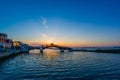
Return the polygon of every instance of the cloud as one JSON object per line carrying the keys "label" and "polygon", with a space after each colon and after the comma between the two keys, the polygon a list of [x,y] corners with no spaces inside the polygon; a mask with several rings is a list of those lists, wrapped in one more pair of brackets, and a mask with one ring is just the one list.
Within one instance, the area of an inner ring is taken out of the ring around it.
{"label": "cloud", "polygon": [[42,23],[44,25],[46,25],[47,21],[44,17]]}
{"label": "cloud", "polygon": [[46,18],[42,16],[41,19],[41,23],[44,29],[43,30],[44,33],[42,33],[40,34],[42,39],[41,42],[42,40],[43,44],[45,44],[49,42],[51,42],[51,38],[47,35],[47,30],[48,32],[47,28],[48,30],[47,19]]}
{"label": "cloud", "polygon": [[41,35],[44,39],[48,39],[48,36],[45,34],[41,33]]}
{"label": "cloud", "polygon": [[46,29],[48,28],[47,23],[47,19],[45,17],[41,17],[42,21],[42,24],[45,30]]}
{"label": "cloud", "polygon": [[50,37],[47,35],[43,33],[41,33],[41,36],[43,40],[42,39],[43,43],[48,44],[55,42],[56,42],[55,38],[54,37]]}

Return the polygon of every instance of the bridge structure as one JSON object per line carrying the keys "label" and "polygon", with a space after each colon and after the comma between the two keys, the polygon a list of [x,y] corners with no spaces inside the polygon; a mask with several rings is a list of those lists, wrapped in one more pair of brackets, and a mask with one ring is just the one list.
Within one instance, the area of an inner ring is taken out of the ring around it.
{"label": "bridge structure", "polygon": [[29,50],[35,49],[39,49],[42,54],[43,52],[43,50],[46,49],[53,47],[55,47],[59,49],[61,53],[62,52],[65,52],[63,51],[68,50],[70,53],[72,50],[72,48],[68,47],[62,46],[51,44],[50,45],[42,46],[44,45],[40,46],[35,46],[37,47],[33,46],[35,47],[30,47]]}

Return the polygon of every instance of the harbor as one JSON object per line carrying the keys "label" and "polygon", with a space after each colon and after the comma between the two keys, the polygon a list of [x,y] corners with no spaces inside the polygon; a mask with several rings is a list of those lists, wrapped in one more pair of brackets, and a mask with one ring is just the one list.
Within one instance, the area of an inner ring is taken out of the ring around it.
{"label": "harbor", "polygon": [[29,45],[24,43],[20,41],[12,41],[12,39],[8,39],[8,37],[7,39],[8,35],[4,33],[0,33],[0,59],[4,59],[8,57],[16,55],[22,53],[29,53],[30,49],[31,50],[37,49],[40,50],[40,53],[43,53],[44,49],[49,49],[47,48],[55,47],[59,49],[61,53],[62,52],[63,52],[67,50],[67,51],[72,52],[93,52],[102,53],[100,52],[105,53],[120,53],[120,47],[116,48],[108,48],[110,49],[106,48],[98,48],[100,47],[94,48],[89,47],[91,48],[77,48],[79,49],[68,47],[56,45],[52,43],[48,45],[34,46],[29,46]]}
{"label": "harbor", "polygon": [[0,0],[0,80],[120,80],[120,0]]}

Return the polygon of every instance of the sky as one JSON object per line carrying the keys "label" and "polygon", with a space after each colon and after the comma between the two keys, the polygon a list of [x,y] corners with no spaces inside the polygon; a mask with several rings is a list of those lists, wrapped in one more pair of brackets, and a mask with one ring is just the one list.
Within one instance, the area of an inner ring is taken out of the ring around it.
{"label": "sky", "polygon": [[21,41],[28,44],[33,45],[48,44],[52,43],[66,46],[83,47],[105,46],[120,46],[120,0],[0,0],[0,32],[3,33],[7,33],[9,37],[15,41]]}

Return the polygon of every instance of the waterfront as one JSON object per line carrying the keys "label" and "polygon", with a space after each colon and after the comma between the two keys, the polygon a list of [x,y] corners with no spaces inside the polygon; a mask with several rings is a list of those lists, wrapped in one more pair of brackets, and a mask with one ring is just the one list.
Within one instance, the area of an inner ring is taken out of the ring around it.
{"label": "waterfront", "polygon": [[60,53],[59,51],[47,49],[43,52],[45,53],[38,53],[41,51],[37,50],[30,51],[30,53],[23,53],[13,57],[0,61],[0,80],[54,80],[58,79],[77,80],[83,79],[81,80],[115,80],[113,79],[119,80],[120,78],[120,58],[120,54],[104,53],[86,52],[68,52]]}

